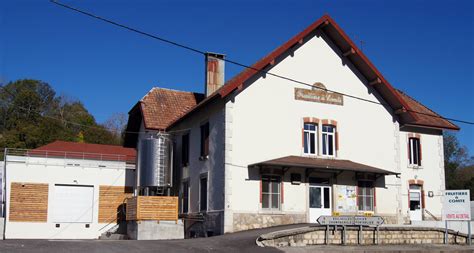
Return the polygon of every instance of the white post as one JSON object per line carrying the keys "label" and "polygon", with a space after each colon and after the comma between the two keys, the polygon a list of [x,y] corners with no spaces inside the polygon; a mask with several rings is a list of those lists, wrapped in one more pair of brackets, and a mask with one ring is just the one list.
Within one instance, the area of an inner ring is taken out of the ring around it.
{"label": "white post", "polygon": [[472,238],[471,229],[471,222],[470,220],[466,223],[468,223],[468,245],[471,246],[472,244],[472,240],[471,236]]}
{"label": "white post", "polygon": [[448,244],[448,222],[449,221],[445,220],[445,244]]}

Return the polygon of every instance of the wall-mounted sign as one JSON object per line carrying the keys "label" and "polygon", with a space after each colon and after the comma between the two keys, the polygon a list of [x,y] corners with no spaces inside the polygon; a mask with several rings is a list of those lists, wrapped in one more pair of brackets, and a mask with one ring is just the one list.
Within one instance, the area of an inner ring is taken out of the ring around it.
{"label": "wall-mounted sign", "polygon": [[443,220],[455,220],[462,221],[471,220],[470,199],[470,190],[444,190],[443,213]]}
{"label": "wall-mounted sign", "polygon": [[339,105],[343,105],[343,95],[332,92],[327,91],[325,86],[321,83],[318,82],[314,84],[312,89],[295,88],[295,99],[298,100],[323,103],[330,104]]}

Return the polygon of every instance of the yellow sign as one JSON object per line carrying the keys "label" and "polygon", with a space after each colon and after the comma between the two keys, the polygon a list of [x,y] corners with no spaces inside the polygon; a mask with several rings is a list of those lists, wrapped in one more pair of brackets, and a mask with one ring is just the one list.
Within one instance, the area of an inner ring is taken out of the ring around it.
{"label": "yellow sign", "polygon": [[373,213],[371,212],[364,212],[364,216],[369,217],[373,216]]}
{"label": "yellow sign", "polygon": [[332,216],[340,216],[340,213],[338,212],[334,212],[333,211]]}

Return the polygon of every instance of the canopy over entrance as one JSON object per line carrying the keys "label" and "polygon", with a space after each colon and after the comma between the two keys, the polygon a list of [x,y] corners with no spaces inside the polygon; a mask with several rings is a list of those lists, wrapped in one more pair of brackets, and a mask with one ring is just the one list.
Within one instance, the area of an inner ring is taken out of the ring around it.
{"label": "canopy over entrance", "polygon": [[336,173],[346,171],[360,172],[365,173],[369,173],[381,175],[396,175],[401,174],[394,172],[358,163],[347,160],[336,159],[316,158],[296,156],[287,156],[279,158],[249,165],[249,167],[256,167],[260,168],[267,167],[295,168],[314,169],[329,172],[334,172]]}

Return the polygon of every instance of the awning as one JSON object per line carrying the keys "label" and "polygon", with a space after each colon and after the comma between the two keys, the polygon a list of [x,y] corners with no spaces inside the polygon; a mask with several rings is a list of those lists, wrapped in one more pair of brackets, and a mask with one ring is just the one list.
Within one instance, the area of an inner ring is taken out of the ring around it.
{"label": "awning", "polygon": [[366,173],[370,173],[386,175],[396,175],[401,173],[398,173],[358,163],[347,160],[324,158],[316,158],[296,156],[288,156],[253,164],[248,167],[276,167],[295,168],[320,169],[328,171],[340,172],[341,171],[350,171]]}

